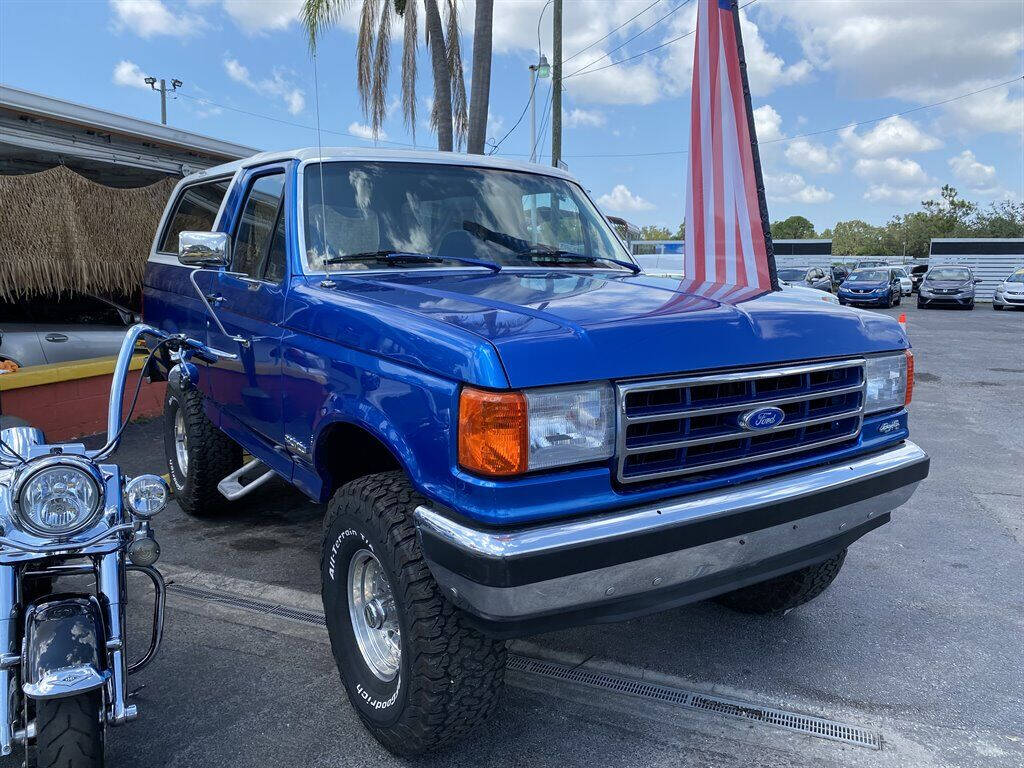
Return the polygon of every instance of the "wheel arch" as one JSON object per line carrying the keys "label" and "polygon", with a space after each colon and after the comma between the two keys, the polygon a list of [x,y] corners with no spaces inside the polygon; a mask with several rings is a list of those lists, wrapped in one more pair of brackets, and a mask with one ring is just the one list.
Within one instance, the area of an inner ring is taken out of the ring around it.
{"label": "wheel arch", "polygon": [[393,430],[378,430],[366,424],[339,416],[323,423],[318,430],[312,448],[312,459],[316,473],[321,479],[321,499],[326,502],[341,485],[365,475],[401,469],[411,478],[410,468],[413,464],[411,451]]}

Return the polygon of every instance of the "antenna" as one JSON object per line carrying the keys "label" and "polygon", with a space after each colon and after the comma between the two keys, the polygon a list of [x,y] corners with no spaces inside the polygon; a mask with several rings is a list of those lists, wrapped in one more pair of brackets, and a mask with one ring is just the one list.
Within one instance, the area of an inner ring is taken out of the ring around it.
{"label": "antenna", "polygon": [[[320,210],[321,237],[324,250],[323,259],[327,258],[326,227],[326,202],[324,188],[323,166],[324,162],[322,146],[322,140],[320,114],[317,56],[315,47],[312,51],[314,78],[314,98],[317,144],[319,159],[318,163],[321,199]],[[328,270],[324,264],[325,272]]]}

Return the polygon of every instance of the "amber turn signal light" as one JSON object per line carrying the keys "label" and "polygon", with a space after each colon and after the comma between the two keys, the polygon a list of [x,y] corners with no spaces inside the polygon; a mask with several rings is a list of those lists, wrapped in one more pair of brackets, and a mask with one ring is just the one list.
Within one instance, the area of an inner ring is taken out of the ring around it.
{"label": "amber turn signal light", "polygon": [[908,406],[911,402],[914,383],[914,359],[913,352],[909,349],[905,349],[904,353],[906,357],[907,365],[907,378],[905,400],[904,406]]}
{"label": "amber turn signal light", "polygon": [[528,467],[527,409],[525,397],[518,392],[495,392],[475,389],[467,387],[462,390],[460,397],[458,431],[458,460],[461,467],[474,473],[490,476],[509,476],[524,473]]}

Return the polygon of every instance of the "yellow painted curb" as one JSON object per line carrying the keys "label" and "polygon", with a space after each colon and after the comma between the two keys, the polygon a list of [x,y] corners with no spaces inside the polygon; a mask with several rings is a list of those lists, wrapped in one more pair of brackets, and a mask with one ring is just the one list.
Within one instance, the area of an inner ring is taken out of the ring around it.
{"label": "yellow painted curb", "polygon": [[[12,373],[0,374],[0,391],[4,391],[94,377],[113,373],[117,357],[96,358],[71,362],[26,367]],[[142,368],[145,358],[142,354],[137,354],[131,361],[130,370],[138,370]]]}

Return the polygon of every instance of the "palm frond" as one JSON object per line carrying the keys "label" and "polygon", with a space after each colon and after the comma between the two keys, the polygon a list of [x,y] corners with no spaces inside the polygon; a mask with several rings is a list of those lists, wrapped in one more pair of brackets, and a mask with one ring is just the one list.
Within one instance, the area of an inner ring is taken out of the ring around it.
{"label": "palm frond", "polygon": [[357,87],[364,116],[369,116],[371,112],[373,82],[374,30],[377,21],[379,6],[379,0],[364,0],[360,20],[360,24],[357,39]]}
{"label": "palm frond", "polygon": [[457,4],[457,0],[449,0],[446,4],[447,24],[446,36],[447,40],[447,60],[452,82],[452,102],[451,106],[455,139],[457,146],[462,147],[468,131],[468,115],[466,91],[462,63]]}
{"label": "palm frond", "polygon": [[[410,130],[415,142],[417,56],[418,38],[417,2],[406,3],[402,0],[395,0],[396,11],[403,16],[404,25],[403,38],[402,71],[402,98],[403,116],[406,127]],[[402,3],[401,10],[398,3]]]}
{"label": "palm frond", "polygon": [[340,18],[342,12],[350,6],[352,0],[304,0],[300,13],[301,21],[306,32],[310,49],[315,52],[317,43],[320,36],[326,29],[336,24]]}
{"label": "palm frond", "polygon": [[370,102],[371,106],[370,115],[371,126],[375,136],[379,133],[386,117],[387,107],[387,90],[390,71],[391,23],[393,12],[392,4],[385,0],[380,11],[380,19],[376,42],[376,50],[374,58],[373,77]]}

